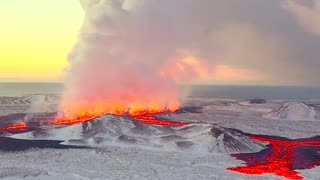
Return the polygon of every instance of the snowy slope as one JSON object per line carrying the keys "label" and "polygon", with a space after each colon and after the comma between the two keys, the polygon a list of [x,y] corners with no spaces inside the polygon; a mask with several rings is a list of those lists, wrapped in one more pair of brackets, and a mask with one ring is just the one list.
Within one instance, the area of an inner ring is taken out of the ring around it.
{"label": "snowy slope", "polygon": [[277,119],[292,120],[296,121],[303,120],[312,121],[320,119],[318,114],[313,107],[301,102],[287,102],[278,107],[279,108],[275,108],[270,112],[265,115],[265,117],[273,119]]}
{"label": "snowy slope", "polygon": [[0,97],[0,116],[17,113],[23,113],[42,112],[53,112],[57,110],[60,99],[60,95],[46,94],[35,94],[33,95],[28,95],[20,97]]}
{"label": "snowy slope", "polygon": [[266,147],[262,144],[250,139],[245,135],[237,131],[210,124],[191,124],[181,127],[175,127],[163,126],[144,124],[129,117],[107,115],[86,123],[65,127],[51,129],[42,134],[31,132],[11,136],[14,138],[27,139],[41,139],[62,140],[66,141],[65,144],[71,144],[88,145],[92,147],[103,147],[111,145],[118,146],[135,146],[147,148],[165,149],[172,151],[181,151],[209,152],[224,153],[247,152],[258,152]]}
{"label": "snowy slope", "polygon": [[[37,131],[15,135],[11,137],[26,139],[36,139],[63,140],[65,144],[82,145],[93,147],[95,149],[31,149],[21,152],[0,152],[0,178],[9,179],[113,179],[182,179],[253,180],[264,179],[269,180],[284,179],[271,174],[260,176],[249,176],[225,170],[229,167],[233,167],[242,164],[225,153],[258,151],[265,146],[249,139],[235,128],[249,133],[271,135],[292,138],[310,137],[320,134],[320,126],[319,121],[310,121],[306,122],[301,120],[293,121],[274,121],[264,115],[274,109],[278,109],[286,102],[280,101],[269,101],[265,104],[250,104],[242,100],[208,99],[190,99],[186,108],[178,113],[165,114],[158,117],[175,121],[190,122],[191,124],[185,127],[167,127],[141,124],[127,117],[105,116],[88,123],[70,126],[52,127],[43,126],[41,131]],[[308,170],[301,170],[305,179],[319,179],[319,167]],[[320,101],[316,101],[311,104],[304,102],[309,107],[319,113]],[[14,110],[15,105],[10,105]]]}
{"label": "snowy slope", "polygon": [[[44,180],[48,179],[53,180],[59,179],[68,180],[80,180],[84,179],[97,180],[130,180],[134,179],[141,180],[205,180],[209,179],[216,180],[258,180],[262,179],[269,180],[282,180],[274,175],[265,175],[262,177],[248,176],[225,170],[229,166],[240,165],[240,162],[236,162],[230,156],[223,154],[210,154],[175,152],[157,150],[153,150],[131,147],[115,147],[109,146],[102,149],[94,150],[80,149],[66,150],[44,149],[37,149],[24,152],[12,153],[0,153],[0,159],[3,161],[0,164],[0,178],[7,180],[23,179],[34,180]],[[312,175],[311,178],[318,176]]]}

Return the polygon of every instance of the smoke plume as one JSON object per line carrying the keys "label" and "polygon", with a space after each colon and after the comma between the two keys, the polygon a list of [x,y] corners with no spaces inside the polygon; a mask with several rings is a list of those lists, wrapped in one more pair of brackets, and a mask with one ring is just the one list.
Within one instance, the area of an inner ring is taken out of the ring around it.
{"label": "smoke plume", "polygon": [[311,33],[315,35],[320,35],[320,1],[316,0],[312,0],[312,5],[310,6],[305,5],[301,3],[303,1],[299,1],[287,0],[283,3],[283,7],[289,12],[296,17],[297,20],[301,27],[306,31]]}
{"label": "smoke plume", "polygon": [[168,109],[175,109],[178,105],[178,93],[176,81],[187,81],[199,77],[207,77],[214,72],[214,65],[205,59],[213,59],[213,54],[210,50],[212,45],[208,36],[212,27],[210,25],[210,8],[213,4],[211,0],[196,1],[191,0],[80,0],[86,15],[79,36],[79,40],[74,46],[68,57],[70,65],[66,74],[65,91],[62,106],[63,110],[79,113],[84,113],[91,109],[94,113],[115,113],[134,112],[143,110],[156,111]]}

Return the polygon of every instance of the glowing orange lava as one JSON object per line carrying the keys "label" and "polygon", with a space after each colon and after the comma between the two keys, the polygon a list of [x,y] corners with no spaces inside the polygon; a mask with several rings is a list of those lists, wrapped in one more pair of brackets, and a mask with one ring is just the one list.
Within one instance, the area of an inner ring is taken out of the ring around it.
{"label": "glowing orange lava", "polygon": [[[134,117],[139,116],[169,112],[174,112],[179,109],[179,103],[174,100],[170,103],[164,105],[160,100],[155,100],[147,104],[143,103],[143,101],[133,97],[127,97],[122,101],[120,100],[108,101],[108,103],[98,100],[90,102],[83,103],[74,103],[64,104],[61,108],[63,113],[59,114],[54,124],[59,125],[64,125],[80,123],[85,122],[100,116],[108,114],[128,116]],[[130,103],[127,101],[133,101]]]}
{"label": "glowing orange lava", "polygon": [[72,117],[66,117],[62,115],[58,117],[54,123],[56,125],[69,125],[85,122],[89,121],[95,118],[99,117],[99,115],[95,115],[87,114],[88,115],[76,116],[76,115]]}
{"label": "glowing orange lava", "polygon": [[140,115],[138,116],[133,116],[133,118],[146,124],[162,125],[169,126],[182,126],[186,125],[186,123],[178,122],[169,121],[165,120],[160,120],[152,116],[148,115]]}
{"label": "glowing orange lava", "polygon": [[27,125],[24,123],[19,123],[19,124],[7,126],[7,127],[1,129],[1,132],[6,131],[12,131],[19,130],[23,130],[27,129]]}
{"label": "glowing orange lava", "polygon": [[239,172],[245,174],[256,175],[260,175],[268,173],[274,174],[278,176],[283,177],[287,179],[295,179],[302,180],[303,178],[299,172],[295,171],[297,169],[310,169],[320,165],[320,158],[318,154],[320,147],[320,139],[304,139],[292,140],[258,136],[250,136],[250,138],[261,142],[270,143],[270,149],[266,151],[258,152],[260,153],[240,154],[232,155],[238,159],[245,161],[247,166],[245,166],[226,168],[229,170]]}
{"label": "glowing orange lava", "polygon": [[165,125],[172,126],[180,126],[187,125],[184,123],[167,121],[165,120],[160,120],[154,117],[156,115],[161,113],[170,112],[174,112],[180,108],[176,107],[172,107],[169,109],[162,110],[157,108],[156,106],[153,106],[153,108],[147,109],[138,108],[132,109],[125,111],[119,110],[119,109],[112,112],[112,113],[108,112],[98,111],[91,111],[91,113],[79,113],[75,115],[73,115],[67,114],[69,115],[63,114],[59,115],[55,122],[53,123],[56,125],[67,125],[80,123],[89,121],[100,116],[107,114],[111,114],[123,116],[128,116],[133,118],[144,123],[149,124]]}

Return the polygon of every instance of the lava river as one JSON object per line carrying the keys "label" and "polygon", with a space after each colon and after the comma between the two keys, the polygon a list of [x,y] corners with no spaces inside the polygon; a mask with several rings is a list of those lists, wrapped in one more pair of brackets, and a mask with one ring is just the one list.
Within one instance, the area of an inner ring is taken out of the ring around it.
{"label": "lava river", "polygon": [[311,169],[317,166],[320,166],[320,136],[312,138],[306,139],[300,139],[292,140],[283,138],[263,136],[257,136],[251,135],[250,138],[260,142],[269,143],[268,148],[260,152],[256,153],[249,153],[233,154],[232,156],[239,160],[245,161],[245,166],[233,167],[227,168],[228,170],[237,172],[249,175],[253,175],[274,174],[278,176],[283,177],[286,179],[296,179],[300,180],[304,179],[298,171],[295,170]]}

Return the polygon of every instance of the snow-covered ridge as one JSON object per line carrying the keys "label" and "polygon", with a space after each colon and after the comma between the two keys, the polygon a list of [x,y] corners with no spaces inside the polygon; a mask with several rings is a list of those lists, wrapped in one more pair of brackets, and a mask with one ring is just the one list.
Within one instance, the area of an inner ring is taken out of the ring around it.
{"label": "snow-covered ridge", "polygon": [[287,102],[285,103],[284,103],[280,106],[276,108],[275,108],[270,112],[265,115],[266,118],[277,119],[292,120],[296,121],[303,120],[310,121],[319,120],[319,115],[317,111],[316,111],[314,107],[301,102]]}
{"label": "snow-covered ridge", "polygon": [[41,133],[37,132],[30,132],[22,134],[13,135],[12,138],[33,139],[42,139],[61,140],[65,141],[65,144],[72,145],[78,144],[81,145],[88,145],[94,147],[105,147],[110,145],[119,146],[137,146],[145,148],[158,148],[173,151],[185,151],[226,153],[247,152],[256,152],[262,150],[265,146],[262,144],[252,140],[245,135],[237,131],[210,124],[191,124],[181,127],[175,127],[152,125],[142,123],[129,117],[107,115],[85,123],[64,127],[51,129]]}
{"label": "snow-covered ridge", "polygon": [[34,94],[32,95],[27,95],[19,97],[0,97],[0,115],[5,115],[17,113],[21,113],[40,112],[51,112],[56,111],[60,100],[60,96],[59,95],[51,94]]}
{"label": "snow-covered ridge", "polygon": [[58,103],[60,100],[60,95],[52,94],[30,94],[32,95],[27,95],[19,97],[5,97],[7,96],[0,97],[0,104],[1,106],[6,105],[26,105],[36,103]]}

